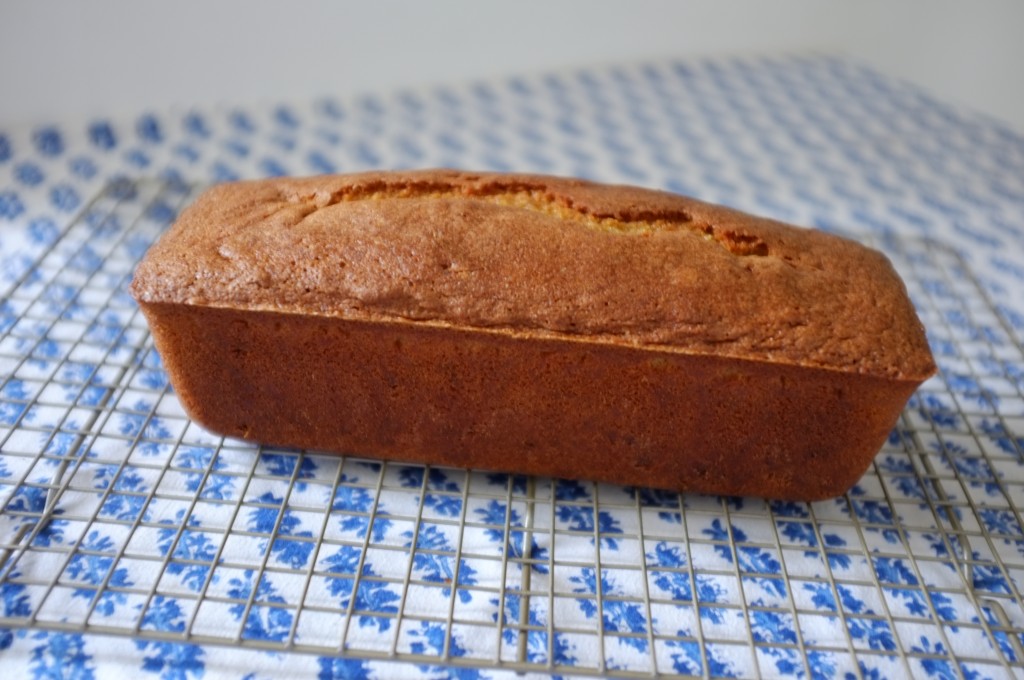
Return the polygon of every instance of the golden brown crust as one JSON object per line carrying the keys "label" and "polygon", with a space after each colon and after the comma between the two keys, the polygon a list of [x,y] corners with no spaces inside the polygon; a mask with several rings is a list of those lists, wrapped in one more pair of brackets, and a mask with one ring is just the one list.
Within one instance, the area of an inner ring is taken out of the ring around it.
{"label": "golden brown crust", "polygon": [[547,177],[420,171],[240,183],[215,187],[198,200],[142,261],[132,285],[173,385],[190,417],[218,433],[269,443],[388,459],[567,477],[712,493],[812,500],[843,493],[863,474],[916,386],[935,371],[924,334],[901,282],[883,256],[854,243],[660,192]]}
{"label": "golden brown crust", "polygon": [[924,333],[897,275],[881,254],[838,237],[786,225],[663,192],[550,177],[433,170],[245,182],[215,187],[193,205],[139,267],[132,289],[139,300],[335,316],[353,320],[401,321],[645,347],[856,372],[919,382],[935,371]]}

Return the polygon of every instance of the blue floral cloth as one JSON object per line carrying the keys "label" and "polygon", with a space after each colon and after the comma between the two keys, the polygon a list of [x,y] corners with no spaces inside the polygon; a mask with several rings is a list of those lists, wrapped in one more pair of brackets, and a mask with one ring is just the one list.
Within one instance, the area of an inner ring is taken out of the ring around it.
{"label": "blue floral cloth", "polygon": [[[951,106],[849,61],[824,56],[673,61],[587,69],[348,99],[158,112],[0,128],[0,611],[0,661],[7,677],[514,677],[527,674],[659,673],[724,677],[1024,677],[1024,350],[1024,137],[990,119]],[[885,250],[903,276],[929,333],[942,372],[916,394],[871,469],[847,496],[812,504],[687,495],[577,482],[401,465],[259,447],[212,435],[185,418],[126,286],[137,259],[204,184],[237,178],[435,166],[563,174],[663,188],[796,223],[844,233]]]}

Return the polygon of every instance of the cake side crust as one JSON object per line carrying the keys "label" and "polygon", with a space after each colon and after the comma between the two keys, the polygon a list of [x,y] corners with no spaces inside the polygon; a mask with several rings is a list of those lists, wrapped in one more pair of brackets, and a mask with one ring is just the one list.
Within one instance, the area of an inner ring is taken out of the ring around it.
{"label": "cake side crust", "polygon": [[864,473],[915,387],[916,382],[767,363],[651,351],[640,348],[509,337],[501,334],[425,327],[414,323],[370,323],[336,318],[144,302],[142,306],[175,389],[190,416],[214,432],[256,441],[384,459],[604,481],[677,490],[811,501],[842,494]]}

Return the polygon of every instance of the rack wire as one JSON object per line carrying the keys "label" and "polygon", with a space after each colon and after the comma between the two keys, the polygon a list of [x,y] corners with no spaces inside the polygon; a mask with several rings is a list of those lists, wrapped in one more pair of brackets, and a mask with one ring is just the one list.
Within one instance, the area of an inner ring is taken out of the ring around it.
{"label": "rack wire", "polygon": [[916,394],[868,474],[842,499],[809,504],[686,495],[568,481],[376,462],[350,457],[258,447],[212,435],[187,420],[167,382],[143,320],[126,290],[133,266],[198,187],[156,180],[113,182],[89,203],[31,269],[4,292],[0,320],[0,587],[7,604],[0,627],[97,633],[129,638],[488,668],[628,676],[675,672],[715,675],[717,660],[728,656],[752,674],[768,673],[782,658],[811,675],[824,658],[859,677],[878,667],[889,677],[913,676],[942,663],[960,673],[1024,675],[1024,616],[1020,584],[1024,578],[1024,349],[958,254],[931,241],[876,238],[901,272],[921,314],[943,371]]}

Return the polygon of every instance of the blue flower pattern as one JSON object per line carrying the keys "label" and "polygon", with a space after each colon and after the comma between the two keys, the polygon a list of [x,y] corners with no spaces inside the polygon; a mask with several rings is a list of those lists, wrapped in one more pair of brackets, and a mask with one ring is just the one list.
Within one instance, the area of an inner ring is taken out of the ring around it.
{"label": "blue flower pattern", "polygon": [[[549,635],[544,628],[547,622],[546,616],[532,608],[527,609],[526,622],[534,628],[522,632],[515,627],[522,619],[523,598],[515,593],[505,597],[502,636],[503,641],[510,646],[518,645],[520,636],[526,636],[526,659],[532,663],[546,663],[549,659]],[[556,632],[550,642],[554,654],[550,658],[553,663],[566,666],[574,666],[577,661],[576,654],[568,635]],[[495,599],[489,602],[496,607],[500,602]],[[493,618],[498,622],[498,614],[494,613]]]}
{"label": "blue flower pattern", "polygon": [[[359,645],[375,640],[441,664],[415,667],[424,675],[502,676],[507,671],[442,664],[481,658],[480,639],[501,645],[497,654],[542,669],[634,670],[729,677],[775,674],[798,677],[890,677],[911,670],[929,677],[994,677],[1019,660],[1024,637],[989,606],[973,607],[963,588],[1015,612],[1021,589],[993,550],[1024,558],[1019,472],[1024,463],[1024,363],[1018,351],[1024,317],[1017,292],[1024,277],[1019,249],[1024,143],[1009,130],[971,118],[846,62],[824,58],[650,64],[377,97],[253,109],[90,120],[82,131],[48,124],[25,132],[0,131],[0,285],[0,359],[19,358],[17,374],[0,374],[0,496],[9,532],[24,532],[27,547],[60,555],[67,620],[84,611],[98,624],[137,619],[143,632],[127,652],[142,675],[195,679],[211,673],[211,650],[179,637],[207,614],[193,611],[199,592],[217,593],[226,629],[280,652],[236,652],[264,669],[300,667],[318,677],[388,677],[400,667],[358,658]],[[156,353],[142,350],[125,289],[132,265],[181,208],[193,182],[354,170],[378,166],[452,165],[557,173],[654,185],[829,229],[854,229],[870,235],[913,273],[910,292],[921,307],[942,376],[915,395],[868,476],[845,498],[814,504],[695,498],[646,489],[609,490],[578,481],[539,482],[529,530],[523,500],[533,489],[522,476],[483,475],[483,497],[462,472],[409,466],[346,463],[343,470],[317,456],[264,449],[255,468],[262,486],[248,487],[247,465],[196,433],[164,399],[170,389]],[[112,646],[104,637],[12,626],[0,629],[0,651],[30,677],[94,677]],[[351,618],[345,642],[356,657],[288,654],[287,643],[306,634],[290,578],[322,584],[321,599],[305,603]],[[0,552],[0,600],[5,621],[25,619],[49,607],[30,586],[33,565]],[[94,505],[96,522],[82,527],[80,510],[59,506],[42,522],[49,482],[58,470]],[[908,247],[905,233],[974,244],[967,264],[984,275],[976,285],[961,263]],[[402,594],[406,581],[438,591],[459,624],[416,613]],[[130,547],[163,573],[155,591],[122,559],[127,532],[137,528],[150,542]],[[795,613],[835,619],[851,653],[798,620]],[[252,556],[238,555],[222,516],[207,511],[236,507],[231,530],[243,532]],[[905,145],[853,143],[880,134],[879,119],[902,131]],[[975,635],[978,663],[960,662],[956,640]],[[463,543],[451,529],[466,522],[491,549]],[[991,316],[958,302],[965,292],[991,300]],[[993,538],[985,545],[957,528],[974,520]],[[559,539],[599,557],[563,560]],[[737,641],[726,634],[739,611],[750,637]],[[506,583],[493,587],[495,554],[507,561]],[[35,265],[48,253],[60,254],[59,275]],[[30,474],[23,451],[34,447],[47,456]],[[634,514],[655,538],[637,546]],[[162,177],[158,195],[130,177]],[[485,635],[462,632],[466,610]],[[561,628],[561,615],[590,625]],[[565,600],[549,610],[547,588]],[[622,573],[644,574],[642,589]],[[81,328],[70,342],[62,323]],[[604,650],[591,642],[600,627]]]}

